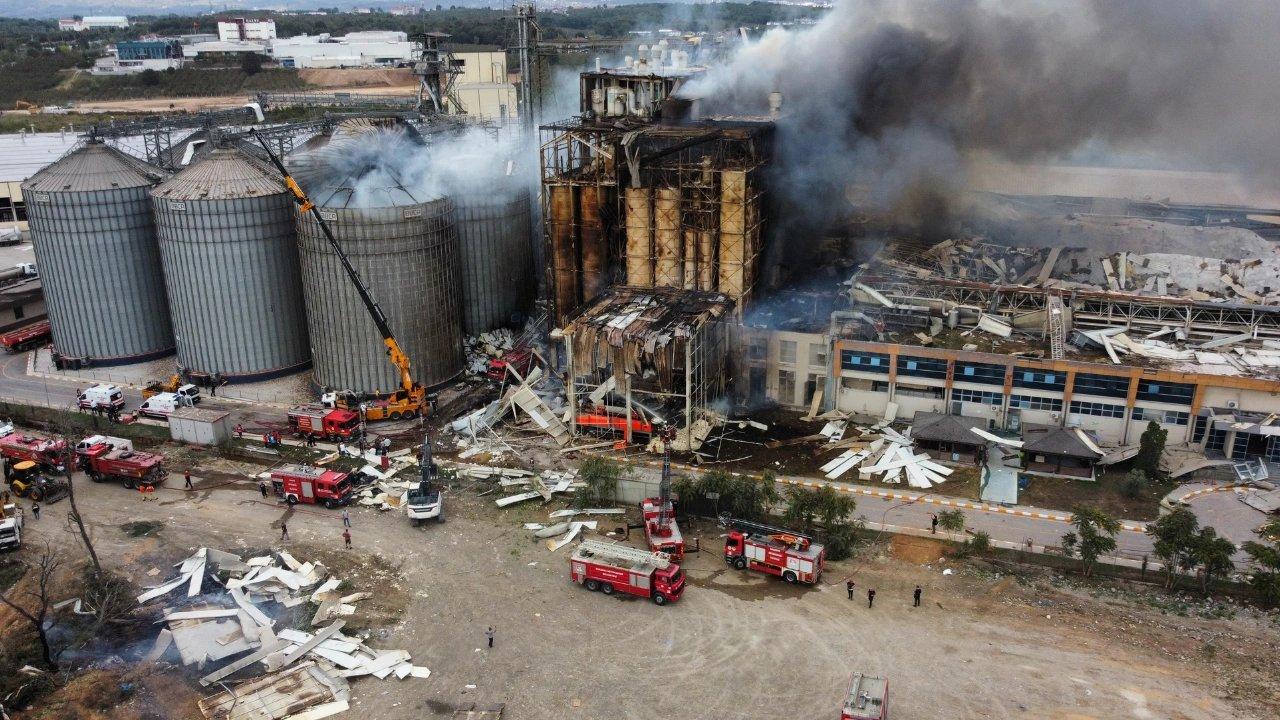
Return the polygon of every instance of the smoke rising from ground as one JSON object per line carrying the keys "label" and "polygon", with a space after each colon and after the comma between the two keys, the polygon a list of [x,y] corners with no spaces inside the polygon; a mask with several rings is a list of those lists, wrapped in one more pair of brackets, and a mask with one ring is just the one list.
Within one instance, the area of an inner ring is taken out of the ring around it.
{"label": "smoke rising from ground", "polygon": [[383,207],[426,202],[446,196],[466,199],[470,202],[507,200],[519,190],[533,187],[537,180],[537,172],[524,145],[514,133],[496,133],[480,128],[470,128],[456,135],[432,137],[429,142],[403,128],[373,130],[336,138],[327,145],[290,160],[305,169],[299,172],[303,183],[321,206],[354,207]]}
{"label": "smoke rising from ground", "polygon": [[[816,220],[834,204],[828,200],[855,186],[863,206],[890,212],[946,200],[962,183],[966,159],[984,155],[1020,161],[1061,159],[1086,148],[1187,167],[1235,171],[1266,183],[1280,176],[1280,126],[1270,116],[1280,97],[1280,53],[1274,40],[1280,27],[1280,4],[1258,0],[1098,0],[1072,3],[1037,0],[842,0],[818,25],[802,31],[770,31],[683,89],[685,96],[700,98],[702,113],[765,113],[770,91],[784,92],[776,159],[782,187]],[[825,208],[801,201],[821,197]]]}

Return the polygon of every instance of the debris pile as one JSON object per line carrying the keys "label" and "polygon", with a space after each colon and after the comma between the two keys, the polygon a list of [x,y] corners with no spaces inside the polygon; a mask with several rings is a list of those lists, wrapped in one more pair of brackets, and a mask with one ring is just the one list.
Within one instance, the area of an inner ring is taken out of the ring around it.
{"label": "debris pile", "polygon": [[[141,605],[185,587],[185,598],[197,600],[163,610],[162,629],[147,659],[154,662],[173,645],[184,665],[210,671],[199,680],[206,688],[260,664],[260,676],[200,701],[201,712],[211,720],[248,720],[298,718],[317,720],[349,709],[347,679],[370,675],[384,680],[393,674],[397,679],[430,677],[429,669],[412,664],[410,654],[402,650],[378,650],[365,645],[362,638],[343,635],[344,617],[356,614],[356,603],[369,597],[371,593],[341,591],[342,581],[317,562],[301,562],[285,551],[244,560],[237,555],[205,547],[177,565],[178,576],[137,596]],[[280,627],[290,610],[308,603],[317,607],[305,628]],[[220,587],[215,593],[207,590],[210,583]]]}
{"label": "debris pile", "polygon": [[[525,523],[524,528],[533,532],[535,538],[547,540],[546,545],[553,553],[570,543],[585,530],[595,530],[598,524],[598,520],[587,520],[581,521],[568,520],[548,525],[537,523]],[[580,515],[623,515],[625,510],[619,508],[592,508],[588,509],[565,509],[549,512],[549,519],[571,518]]]}
{"label": "debris pile", "polygon": [[856,468],[859,470],[859,479],[864,481],[876,479],[889,484],[899,484],[905,479],[912,488],[926,489],[943,482],[954,470],[932,460],[927,453],[915,453],[910,435],[899,433],[886,425],[875,430],[859,428],[859,438],[849,441],[835,440],[849,448],[820,468],[827,478],[834,480]]}
{"label": "debris pile", "polygon": [[464,344],[466,355],[466,374],[474,376],[485,375],[489,367],[489,361],[500,358],[517,344],[515,335],[511,330],[504,328],[494,330],[466,338]]}

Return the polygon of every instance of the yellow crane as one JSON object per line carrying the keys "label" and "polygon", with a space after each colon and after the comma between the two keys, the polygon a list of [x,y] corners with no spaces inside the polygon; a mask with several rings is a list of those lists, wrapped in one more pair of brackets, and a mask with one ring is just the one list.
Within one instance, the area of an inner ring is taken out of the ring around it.
{"label": "yellow crane", "polygon": [[350,391],[335,395],[335,405],[348,409],[363,409],[366,421],[393,420],[416,417],[429,411],[426,389],[411,378],[410,360],[396,341],[384,312],[372,296],[315,205],[287,170],[283,163],[259,136],[258,141],[283,178],[286,187],[303,213],[310,213],[317,223],[334,251],[381,335],[389,360],[398,369],[401,388],[384,399],[361,405]]}

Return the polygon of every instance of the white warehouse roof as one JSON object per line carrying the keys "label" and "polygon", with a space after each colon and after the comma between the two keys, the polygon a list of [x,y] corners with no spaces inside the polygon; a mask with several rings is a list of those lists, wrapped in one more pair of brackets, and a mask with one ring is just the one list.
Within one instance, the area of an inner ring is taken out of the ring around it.
{"label": "white warehouse roof", "polygon": [[33,133],[0,134],[0,182],[20,182],[27,179],[71,150],[82,139],[77,132]]}

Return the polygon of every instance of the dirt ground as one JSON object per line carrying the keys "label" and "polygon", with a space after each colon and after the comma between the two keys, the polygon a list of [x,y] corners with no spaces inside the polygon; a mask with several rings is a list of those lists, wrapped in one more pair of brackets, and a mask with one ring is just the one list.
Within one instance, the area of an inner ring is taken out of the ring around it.
{"label": "dirt ground", "polygon": [[[434,673],[429,680],[360,681],[353,684],[353,713],[387,720],[449,717],[454,708],[504,703],[508,720],[556,718],[755,717],[811,719],[834,717],[852,671],[887,676],[894,718],[1274,718],[1280,710],[1280,630],[1273,619],[1242,609],[1232,618],[1200,618],[1194,607],[1161,605],[1141,592],[1104,592],[1039,574],[1013,575],[981,564],[940,562],[945,547],[921,538],[870,546],[861,558],[833,564],[816,588],[795,587],[727,567],[718,556],[719,529],[686,521],[685,534],[705,547],[684,564],[691,584],[680,602],[668,607],[590,593],[567,580],[568,549],[553,554],[522,531],[521,522],[545,520],[548,509],[535,503],[499,510],[466,485],[446,495],[446,522],[412,529],[404,517],[353,507],[355,551],[341,551],[339,514],[308,506],[289,510],[260,499],[250,483],[221,471],[198,477],[195,492],[164,488],[153,503],[110,484],[78,484],[101,554],[142,585],[157,582],[145,573],[203,545],[241,551],[279,546],[279,523],[287,518],[295,556],[321,559],[359,589],[377,593],[363,620],[378,647],[407,649]],[[191,699],[181,686],[164,686],[171,673],[147,676],[143,691],[119,704],[120,718],[161,697],[183,706]],[[30,535],[69,543],[64,503],[49,507]],[[140,519],[163,523],[158,532],[134,538],[121,526]],[[924,607],[911,608],[911,591],[917,583],[924,589]],[[484,628],[496,627],[496,648],[484,649]],[[851,576],[858,585],[853,602],[846,599],[843,582]],[[865,606],[868,587],[878,591],[874,609]]]}

